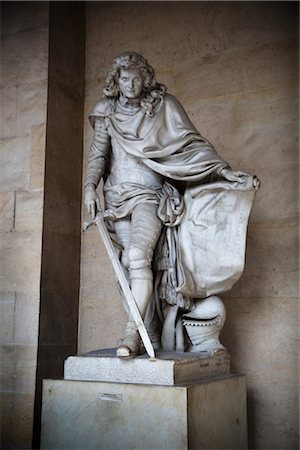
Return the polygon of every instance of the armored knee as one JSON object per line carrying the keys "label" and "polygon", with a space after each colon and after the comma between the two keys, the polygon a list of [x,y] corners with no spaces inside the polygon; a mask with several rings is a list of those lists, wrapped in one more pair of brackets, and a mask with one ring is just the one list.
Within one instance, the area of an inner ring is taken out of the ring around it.
{"label": "armored knee", "polygon": [[128,255],[130,271],[130,279],[152,279],[153,277],[151,268],[152,252],[151,250],[142,249],[135,246],[132,246],[129,250]]}
{"label": "armored knee", "polygon": [[153,253],[151,249],[143,249],[136,246],[132,246],[129,250],[128,255],[129,265],[131,269],[138,269],[146,267],[151,267],[152,253]]}

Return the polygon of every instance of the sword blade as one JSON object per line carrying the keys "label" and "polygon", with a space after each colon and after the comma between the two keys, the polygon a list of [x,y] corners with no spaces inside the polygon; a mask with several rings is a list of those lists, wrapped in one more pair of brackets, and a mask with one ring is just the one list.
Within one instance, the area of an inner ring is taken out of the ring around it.
{"label": "sword blade", "polygon": [[125,297],[128,306],[134,321],[136,325],[146,350],[150,358],[155,358],[155,353],[153,347],[141,316],[137,305],[131,290],[116,252],[107,229],[104,222],[104,218],[102,213],[98,212],[95,221],[96,224],[111,262],[117,278]]}

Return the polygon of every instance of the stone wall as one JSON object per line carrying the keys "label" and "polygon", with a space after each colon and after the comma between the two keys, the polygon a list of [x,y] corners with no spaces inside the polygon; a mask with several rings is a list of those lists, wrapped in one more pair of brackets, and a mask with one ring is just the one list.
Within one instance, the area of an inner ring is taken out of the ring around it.
{"label": "stone wall", "polygon": [[9,2],[3,3],[2,98],[1,136],[2,140],[0,193],[1,197],[1,319],[3,355],[1,361],[3,383],[1,388],[3,421],[1,430],[3,448],[30,448],[39,446],[41,399],[41,384],[43,378],[58,378],[62,376],[64,359],[77,352],[77,331],[80,257],[82,144],[83,140],[84,53],[85,45],[85,16],[83,3]]}
{"label": "stone wall", "polygon": [[[107,68],[115,56],[124,50],[133,50],[143,53],[156,70],[158,81],[167,85],[169,91],[180,100],[200,132],[212,142],[222,156],[230,162],[233,168],[255,173],[261,178],[262,185],[256,199],[249,228],[246,268],[241,279],[225,299],[228,317],[222,340],[231,354],[233,371],[247,374],[248,388],[249,448],[288,449],[297,447],[297,314],[298,296],[297,263],[297,143],[297,4],[292,2],[114,2],[101,3],[90,2],[87,6],[85,131],[85,152],[90,145],[92,132],[86,116],[102,93],[101,89]],[[117,340],[122,334],[125,319],[110,265],[95,228],[90,230],[83,236],[82,245],[79,343],[79,352],[116,345]]]}
{"label": "stone wall", "polygon": [[3,415],[1,430],[3,445],[12,448],[22,448],[31,446],[38,336],[43,210],[45,150],[48,70],[48,4],[43,2],[18,4],[5,1],[2,5],[2,42],[1,119],[1,175],[0,179],[1,253],[1,287],[0,302],[2,358],[1,365],[3,375],[1,391],[1,411]]}

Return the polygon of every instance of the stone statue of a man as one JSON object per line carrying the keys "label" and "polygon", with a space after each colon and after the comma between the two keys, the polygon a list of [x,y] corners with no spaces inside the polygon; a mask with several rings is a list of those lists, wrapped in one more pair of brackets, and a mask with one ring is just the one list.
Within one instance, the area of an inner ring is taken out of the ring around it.
{"label": "stone statue of a man", "polygon": [[[98,102],[90,115],[90,121],[95,131],[88,158],[85,186],[85,204],[90,214],[95,217],[96,211],[100,209],[100,202],[96,188],[103,177],[106,216],[114,228],[117,240],[122,247],[121,262],[128,275],[128,279],[142,318],[146,316],[146,311],[153,299],[153,255],[165,224],[174,227],[180,222],[184,208],[181,195],[185,186],[192,186],[210,182],[214,180],[226,180],[230,182],[245,184],[248,175],[242,172],[233,172],[227,162],[220,157],[210,143],[200,135],[188,118],[186,113],[176,98],[166,93],[166,87],[156,82],[154,71],[143,56],[134,52],[126,52],[117,57],[109,69],[103,92],[105,96]],[[125,335],[117,351],[118,356],[131,356],[140,352],[140,341],[135,324],[129,314]]]}

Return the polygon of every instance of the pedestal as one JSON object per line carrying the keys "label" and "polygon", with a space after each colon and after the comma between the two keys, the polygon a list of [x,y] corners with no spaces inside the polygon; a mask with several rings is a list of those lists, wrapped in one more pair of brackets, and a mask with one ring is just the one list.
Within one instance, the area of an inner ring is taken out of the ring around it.
{"label": "pedestal", "polygon": [[[43,393],[41,448],[54,450],[71,449],[89,450],[146,449],[172,450],[203,449],[247,449],[246,390],[245,377],[227,374],[203,380],[185,382],[176,380],[176,370],[183,381],[189,363],[196,367],[194,357],[188,362],[180,364],[173,355],[173,359],[165,359],[166,363],[167,382],[160,384],[75,380],[44,380]],[[125,376],[135,367],[138,361],[145,361],[140,365],[156,364],[140,357],[140,359],[119,362],[128,364]],[[74,365],[70,368],[70,361],[66,366],[66,377],[75,376]],[[160,358],[157,363],[157,370],[162,370]],[[112,357],[114,370],[118,362]],[[111,378],[122,377],[122,375],[114,373]],[[157,379],[155,373],[155,368],[151,376]],[[95,365],[91,371],[95,377]],[[175,374],[172,381],[171,373]]]}
{"label": "pedestal", "polygon": [[149,359],[147,354],[142,355],[129,360],[116,357],[116,349],[104,349],[91,352],[78,356],[72,356],[67,359],[65,363],[64,374],[64,379],[72,380],[101,381],[141,384],[168,385],[174,385],[182,383],[204,380],[213,377],[226,375],[230,373],[230,356],[226,350],[219,351],[212,356],[205,352],[190,353],[188,352],[175,352],[157,351],[155,361]]}
{"label": "pedestal", "polygon": [[179,450],[194,449],[247,449],[246,430],[246,409],[245,380],[243,376],[229,376],[223,379],[214,380],[186,386],[174,386],[142,385],[115,383],[59,380],[44,380],[41,449],[60,449],[80,450],[139,449]]}

